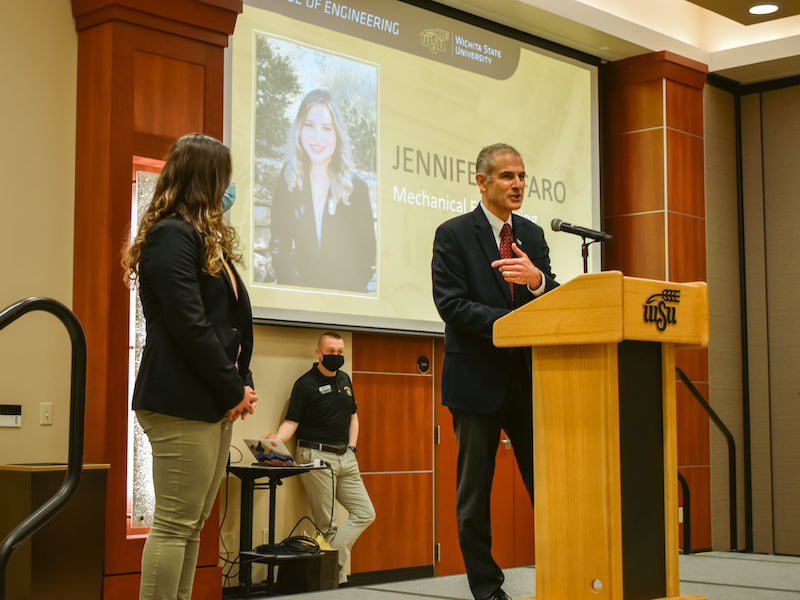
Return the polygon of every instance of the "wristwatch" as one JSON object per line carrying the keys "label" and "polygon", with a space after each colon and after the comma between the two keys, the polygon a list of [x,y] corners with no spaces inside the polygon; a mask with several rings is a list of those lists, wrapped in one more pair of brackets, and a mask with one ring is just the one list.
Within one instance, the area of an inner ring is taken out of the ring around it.
{"label": "wristwatch", "polygon": [[356,453],[356,447],[351,445],[349,445],[348,448],[354,452],[352,453]]}

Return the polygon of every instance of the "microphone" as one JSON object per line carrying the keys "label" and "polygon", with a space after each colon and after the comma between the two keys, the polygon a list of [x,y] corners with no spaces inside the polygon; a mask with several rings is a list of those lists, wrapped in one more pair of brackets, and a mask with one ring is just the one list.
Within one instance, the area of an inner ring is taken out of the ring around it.
{"label": "microphone", "polygon": [[577,235],[597,241],[602,242],[611,240],[613,236],[604,232],[583,227],[564,222],[560,219],[556,218],[551,221],[551,228],[555,231],[561,231]]}

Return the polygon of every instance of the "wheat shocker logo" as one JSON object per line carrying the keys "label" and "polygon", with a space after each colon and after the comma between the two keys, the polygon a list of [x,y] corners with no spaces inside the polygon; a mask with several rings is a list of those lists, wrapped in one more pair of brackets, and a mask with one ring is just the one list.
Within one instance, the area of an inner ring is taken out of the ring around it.
{"label": "wheat shocker logo", "polygon": [[680,302],[680,290],[674,289],[664,289],[661,293],[651,295],[647,300],[643,306],[643,315],[645,323],[654,323],[658,331],[663,332],[668,325],[673,325],[677,323],[676,314],[676,307],[668,305],[668,303],[677,304]]}
{"label": "wheat shocker logo", "polygon": [[433,54],[435,54],[447,52],[450,38],[450,32],[441,28],[425,29],[420,33],[419,38],[420,45],[428,49]]}

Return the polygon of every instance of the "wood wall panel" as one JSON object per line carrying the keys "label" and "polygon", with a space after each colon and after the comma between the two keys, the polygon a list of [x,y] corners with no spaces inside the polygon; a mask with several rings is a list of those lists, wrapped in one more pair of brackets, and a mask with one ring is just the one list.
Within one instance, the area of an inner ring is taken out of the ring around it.
{"label": "wood wall panel", "polygon": [[[691,500],[691,517],[690,530],[692,551],[711,549],[710,474],[710,466],[701,466],[699,467],[680,467],[680,471],[689,485]],[[679,530],[681,548],[683,545],[683,537],[682,526]],[[721,516],[721,518],[727,518],[727,515]]]}
{"label": "wood wall panel", "polygon": [[[656,52],[606,65],[601,70],[601,99],[608,122],[604,124],[603,207],[604,229],[615,236],[613,241],[604,245],[603,265],[605,269],[619,269],[630,276],[679,281],[701,281],[706,279],[706,264],[703,95],[707,69],[704,65],[668,52]],[[699,532],[692,541],[693,546],[710,547],[709,437],[708,418],[682,383],[677,383],[678,465],[704,470],[705,477],[692,477],[692,529]],[[702,350],[678,356],[676,364],[687,372],[695,385],[708,398],[708,352]],[[650,127],[645,138],[641,127],[646,124]],[[625,115],[625,109],[639,113]]]}
{"label": "wood wall panel", "polygon": [[[503,569],[515,567],[515,535],[518,524],[515,518],[514,507],[515,493],[513,485],[515,474],[518,471],[512,449],[506,448],[502,440],[496,452],[495,467],[491,498],[491,505],[492,555],[499,566]],[[501,432],[501,440],[506,437],[505,432]]]}
{"label": "wood wall panel", "polygon": [[[681,383],[676,386],[676,407],[678,436],[677,441],[678,464],[682,466],[706,466],[710,464],[709,437],[710,433],[709,424],[709,417],[686,386]],[[698,391],[707,399],[709,386],[705,383],[693,382]]]}
{"label": "wood wall panel", "polygon": [[[497,450],[495,474],[492,491],[491,517],[493,541],[492,552],[500,567],[507,568],[532,565],[535,561],[534,538],[534,511],[518,469],[512,448],[508,448],[501,442]],[[435,459],[435,540],[441,550],[434,570],[437,576],[444,576],[464,573],[465,569],[458,539],[456,512],[457,447],[450,410],[441,404],[441,367],[443,352],[443,339],[438,339],[434,342],[435,392],[435,424],[439,429],[440,443],[436,446]]]}
{"label": "wood wall panel", "polygon": [[[139,600],[139,591],[140,573],[131,573],[105,577],[103,587],[103,598],[107,600]],[[221,600],[222,594],[218,583],[223,576],[221,567],[209,566],[197,569],[195,577],[192,600]]]}
{"label": "wood wall panel", "polygon": [[439,429],[439,443],[436,447],[435,458],[435,540],[439,547],[439,559],[435,566],[436,575],[441,576],[465,573],[465,568],[459,544],[455,506],[457,454],[455,436],[452,424],[451,412],[441,404],[441,372],[443,353],[443,339],[439,338],[434,343],[434,369],[436,374],[434,399],[435,407],[435,424]]}
{"label": "wood wall panel", "polygon": [[353,373],[352,379],[358,405],[360,431],[358,449],[359,464],[362,472],[412,471],[433,471],[433,443],[432,376],[410,376],[362,373]]}
{"label": "wood wall panel", "polygon": [[[376,520],[359,539],[353,550],[351,570],[355,573],[382,571],[433,565],[434,529],[434,416],[434,341],[432,337],[360,333],[354,333],[352,339],[353,383],[359,408],[360,431],[358,449],[359,466],[377,514]],[[430,364],[427,374],[420,374],[416,365],[420,354],[428,357]]]}
{"label": "wood wall panel", "polygon": [[640,87],[654,81],[676,82],[699,89],[703,88],[708,70],[706,65],[668,51],[662,51],[644,54],[626,59],[610,64],[609,81],[615,89],[628,85]]}
{"label": "wood wall panel", "polygon": [[604,230],[615,237],[612,241],[604,245],[604,269],[620,269],[627,276],[666,279],[666,268],[664,263],[665,247],[664,217],[662,212],[656,212],[629,216],[606,218],[604,222]]}
{"label": "wood wall panel", "polygon": [[[669,280],[679,282],[705,281],[707,275],[705,258],[706,238],[706,223],[704,219],[670,212],[668,216],[669,242]],[[702,256],[702,260],[697,258]]]}
{"label": "wood wall panel", "polygon": [[[695,166],[703,164],[704,155],[702,138],[668,129],[667,133],[667,179],[668,201],[669,210],[684,214],[700,217],[705,217],[704,189],[704,170],[698,170]],[[704,250],[699,256],[704,256]]]}
{"label": "wood wall panel", "polygon": [[639,83],[634,86],[620,81],[621,77],[612,75],[605,80],[607,87],[614,90],[614,97],[605,103],[604,114],[605,118],[603,123],[606,135],[612,136],[628,132],[646,130],[661,127],[663,123],[663,112],[661,106],[661,102],[663,95],[663,88],[661,80],[652,80]]}
{"label": "wood wall panel", "polygon": [[[687,376],[691,381],[704,382],[709,382],[709,370],[707,353],[705,349],[676,348],[675,353],[675,359],[676,367],[680,368]],[[678,380],[676,374],[676,381]]]}
{"label": "wood wall panel", "polygon": [[353,572],[370,572],[433,565],[433,473],[401,473],[383,474],[363,474],[364,481],[376,511],[376,520],[359,538],[353,549],[351,557]]}
{"label": "wood wall panel", "polygon": [[607,140],[608,157],[606,159],[609,171],[605,177],[604,192],[604,213],[606,217],[620,216],[664,209],[664,159],[663,132],[659,128],[650,130],[627,133],[614,136]]}
{"label": "wood wall panel", "polygon": [[[99,225],[104,232],[108,226],[110,207],[102,200],[109,197],[111,188],[111,76],[112,31],[108,27],[101,30],[89,30],[81,34],[78,58],[78,107],[76,128],[77,164],[76,173],[75,232],[74,265],[97,265],[102,273],[110,268],[109,246],[107,235],[93,235],[93,228]],[[92,293],[95,277],[94,268],[73,269],[73,310],[80,318],[87,340],[87,381],[93,382],[86,390],[86,414],[84,448],[84,458],[88,463],[107,463],[105,438],[108,404],[102,400],[107,397],[108,343],[106,333],[111,307]],[[92,158],[81,163],[81,148]],[[91,165],[91,169],[80,166]],[[81,92],[88,89],[90,93]]]}
{"label": "wood wall panel", "polygon": [[425,336],[415,336],[380,334],[358,334],[358,344],[353,346],[353,362],[358,365],[358,371],[370,372],[420,374],[416,361],[419,356],[427,357],[431,366],[428,375],[433,374],[432,338]]}
{"label": "wood wall panel", "polygon": [[[134,83],[133,118],[135,130],[176,139],[188,132],[198,132],[204,130],[204,106],[192,100],[204,96],[205,82],[205,70],[201,64],[193,64],[148,52],[134,51]],[[152,91],[170,89],[172,94],[165,96]]]}
{"label": "wood wall panel", "polygon": [[76,21],[76,28],[80,31],[95,27],[111,21],[117,21],[142,25],[155,31],[163,31],[175,36],[199,41],[221,48],[227,45],[229,36],[233,30],[237,15],[242,12],[242,0],[173,0],[166,2],[159,0],[72,0],[73,13]]}
{"label": "wood wall panel", "polygon": [[696,111],[697,103],[702,103],[703,89],[673,81],[667,80],[665,89],[666,109],[666,127],[703,138],[704,129],[703,111]]}
{"label": "wood wall panel", "polygon": [[534,565],[536,561],[535,548],[535,512],[519,471],[515,463],[513,481],[514,507],[514,566]]}

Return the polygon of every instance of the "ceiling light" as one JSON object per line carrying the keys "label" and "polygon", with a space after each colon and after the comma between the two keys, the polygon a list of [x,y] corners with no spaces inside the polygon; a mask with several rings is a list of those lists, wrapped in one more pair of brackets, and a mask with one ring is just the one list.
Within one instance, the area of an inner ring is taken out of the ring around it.
{"label": "ceiling light", "polygon": [[755,15],[762,15],[771,14],[777,11],[780,8],[774,4],[759,4],[753,6],[749,9],[749,13]]}

